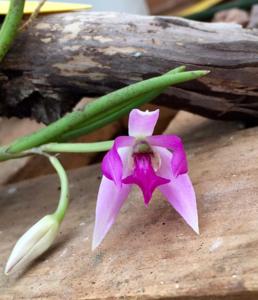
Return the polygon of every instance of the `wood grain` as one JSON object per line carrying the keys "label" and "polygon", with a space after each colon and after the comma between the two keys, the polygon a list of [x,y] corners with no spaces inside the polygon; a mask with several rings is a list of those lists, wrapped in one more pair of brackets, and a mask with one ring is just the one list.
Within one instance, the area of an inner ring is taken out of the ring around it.
{"label": "wood grain", "polygon": [[[253,300],[258,299],[258,187],[257,140],[258,128],[239,131],[233,128],[225,129],[223,137],[217,129],[222,123],[213,122],[213,139],[200,135],[185,144],[190,162],[190,174],[197,193],[201,234],[196,236],[159,193],[155,193],[149,207],[145,208],[140,192],[136,188],[123,208],[116,223],[99,249],[92,253],[90,249],[96,198],[100,177],[100,165],[88,167],[69,173],[72,199],[68,214],[63,224],[61,232],[52,250],[23,272],[12,277],[0,276],[0,290],[1,300],[19,299],[144,299],[217,300],[221,299],[234,300],[238,299]],[[16,239],[39,218],[54,209],[58,195],[58,182],[56,176],[47,176],[40,179],[23,182],[0,189],[0,232],[1,236],[0,251],[0,264],[1,270]],[[199,131],[204,131],[207,126],[206,119],[203,126]]]}
{"label": "wood grain", "polygon": [[258,122],[258,70],[258,36],[256,30],[244,29],[234,24],[213,24],[196,22],[174,17],[142,16],[112,13],[77,12],[65,14],[41,16],[28,31],[20,34],[14,46],[1,66],[0,87],[1,102],[0,107],[0,115],[16,115],[22,117],[28,116],[47,123],[57,119],[72,108],[83,96],[99,96],[134,82],[160,74],[180,65],[186,65],[190,69],[210,69],[212,74],[199,80],[172,88],[156,100],[156,103],[176,109],[186,110],[216,119],[241,120],[248,122]]}

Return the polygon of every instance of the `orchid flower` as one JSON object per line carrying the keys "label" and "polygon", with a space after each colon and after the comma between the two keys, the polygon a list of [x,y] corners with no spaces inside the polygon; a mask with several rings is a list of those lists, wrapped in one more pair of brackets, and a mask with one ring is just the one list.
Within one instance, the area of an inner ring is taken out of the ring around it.
{"label": "orchid flower", "polygon": [[187,173],[188,169],[186,156],[181,139],[174,135],[152,135],[159,116],[159,110],[144,112],[134,108],[129,115],[129,136],[120,136],[115,139],[113,146],[105,156],[102,163],[102,171],[103,175],[99,190],[97,201],[95,225],[93,236],[92,250],[95,249],[101,242],[113,224],[121,208],[128,196],[134,184],[138,186],[142,191],[145,205],[148,205],[155,189],[158,188],[174,208],[192,228],[197,233],[199,233],[198,222],[198,218],[195,193],[190,179]]}

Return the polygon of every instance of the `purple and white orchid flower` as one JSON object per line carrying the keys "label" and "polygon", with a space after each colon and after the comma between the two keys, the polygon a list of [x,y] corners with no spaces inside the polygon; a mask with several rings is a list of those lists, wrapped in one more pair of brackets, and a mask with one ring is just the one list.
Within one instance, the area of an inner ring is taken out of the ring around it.
{"label": "purple and white orchid flower", "polygon": [[199,233],[198,222],[198,218],[195,193],[190,179],[187,173],[188,169],[186,156],[181,139],[174,135],[163,135],[153,136],[153,131],[159,116],[159,110],[143,112],[137,109],[131,111],[129,118],[129,136],[121,136],[115,139],[113,146],[105,156],[102,163],[102,169],[103,175],[98,195],[97,203],[95,224],[92,247],[94,249],[99,245],[113,224],[133,185],[134,184],[138,185],[142,191],[145,205],[147,206],[155,189],[159,189],[175,209],[193,229],[197,233]]}

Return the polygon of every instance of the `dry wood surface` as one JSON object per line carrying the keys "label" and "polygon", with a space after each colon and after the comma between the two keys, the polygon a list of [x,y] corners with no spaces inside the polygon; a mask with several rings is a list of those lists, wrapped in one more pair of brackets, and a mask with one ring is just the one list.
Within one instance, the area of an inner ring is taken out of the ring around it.
{"label": "dry wood surface", "polygon": [[[190,174],[197,194],[200,224],[200,236],[196,235],[184,222],[159,193],[155,193],[149,207],[145,207],[139,190],[135,189],[123,208],[116,223],[100,247],[94,253],[90,250],[97,191],[100,180],[100,166],[96,165],[70,172],[71,204],[59,236],[52,249],[23,272],[11,277],[0,276],[0,300],[19,299],[129,299],[232,300],[258,300],[258,185],[257,142],[258,128],[240,130],[240,125],[207,120],[186,115],[176,117],[166,132],[180,132],[180,121],[190,164]],[[0,250],[0,266],[2,270],[12,247],[17,238],[39,218],[54,209],[58,196],[58,180],[54,175],[50,175],[43,178],[18,183],[0,189],[0,233],[1,237]],[[188,129],[184,124],[188,120]],[[220,128],[224,128],[222,137]],[[192,127],[195,134],[191,134]]]}

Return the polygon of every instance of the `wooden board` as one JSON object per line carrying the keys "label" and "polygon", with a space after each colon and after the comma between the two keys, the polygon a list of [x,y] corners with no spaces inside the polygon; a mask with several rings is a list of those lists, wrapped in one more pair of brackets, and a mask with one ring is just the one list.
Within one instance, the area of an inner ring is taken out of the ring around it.
{"label": "wooden board", "polygon": [[[98,165],[84,168],[69,173],[72,200],[68,214],[63,224],[61,232],[53,248],[24,272],[11,277],[0,276],[0,300],[19,299],[171,299],[202,299],[210,300],[225,299],[230,300],[235,299],[258,300],[258,187],[257,140],[258,128],[239,131],[225,130],[224,135],[216,134],[218,123],[214,123],[214,139],[198,138],[189,142],[186,146],[190,163],[190,173],[197,193],[200,223],[200,236],[193,233],[159,193],[155,193],[149,207],[145,208],[140,192],[136,188],[123,208],[117,221],[99,249],[94,252],[90,250],[96,198],[100,177],[100,169]],[[58,195],[58,182],[56,176],[48,176],[43,178],[9,186],[0,190],[0,234],[1,238],[0,251],[0,267],[3,268],[12,246],[18,237],[39,218],[54,209]]]}

